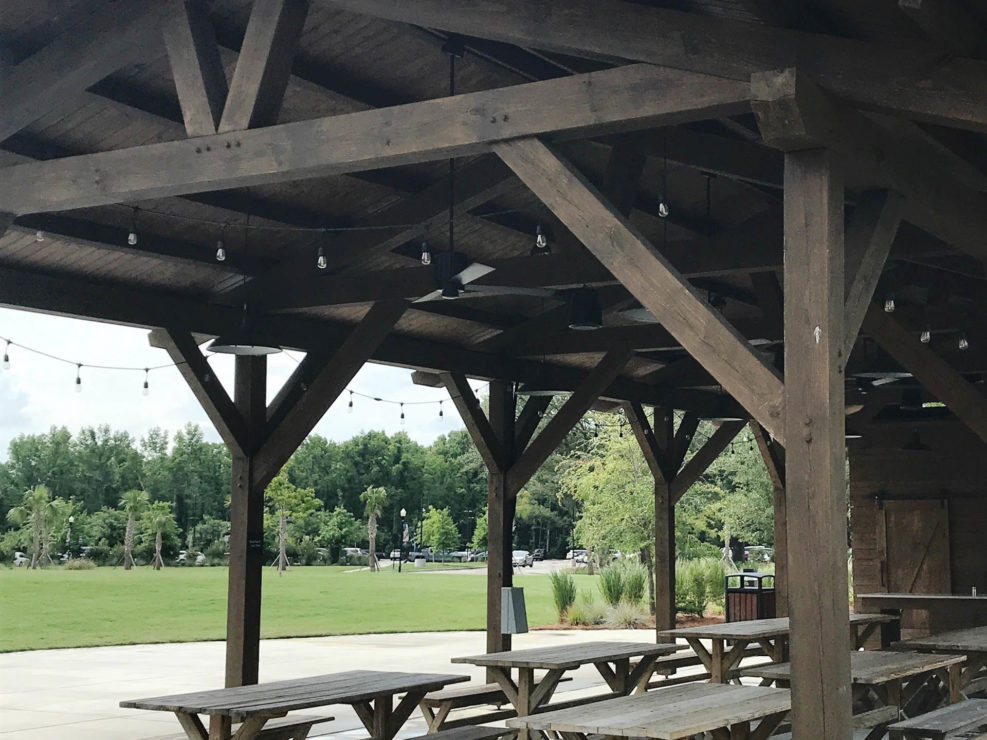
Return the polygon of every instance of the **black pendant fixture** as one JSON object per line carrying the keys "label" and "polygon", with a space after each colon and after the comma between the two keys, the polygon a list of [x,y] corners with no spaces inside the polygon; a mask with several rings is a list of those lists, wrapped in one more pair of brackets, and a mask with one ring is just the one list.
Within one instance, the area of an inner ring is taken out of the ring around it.
{"label": "black pendant fixture", "polygon": [[569,328],[574,330],[585,331],[600,329],[603,325],[602,310],[597,293],[592,287],[584,286],[573,291],[570,296],[569,307]]}

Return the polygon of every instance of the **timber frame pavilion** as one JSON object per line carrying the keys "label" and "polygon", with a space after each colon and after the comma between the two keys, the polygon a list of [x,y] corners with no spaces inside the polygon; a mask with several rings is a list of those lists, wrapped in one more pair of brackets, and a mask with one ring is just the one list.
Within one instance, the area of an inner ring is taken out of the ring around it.
{"label": "timber frame pavilion", "polygon": [[[418,382],[447,386],[489,470],[488,650],[502,649],[500,588],[511,583],[510,537],[515,495],[587,409],[623,407],[655,476],[658,627],[674,620],[674,503],[748,422],[774,477],[779,554],[781,588],[792,618],[794,737],[850,738],[851,733],[847,620],[846,432],[859,432],[861,450],[929,423],[954,423],[980,447],[987,438],[987,406],[979,374],[987,369],[984,268],[987,251],[987,8],[976,0],[785,0],[188,0],[34,0],[4,3],[0,20],[0,304],[150,328],[152,341],[171,355],[233,454],[231,561],[228,604],[227,683],[257,681],[263,489],[366,361],[413,368]],[[245,294],[254,331],[307,355],[278,396],[266,402],[264,356],[237,356],[234,393],[221,388],[198,345],[239,326]],[[570,330],[573,295],[602,311],[602,329]],[[519,383],[570,394],[558,414],[539,424],[548,397],[516,394]],[[684,453],[700,418],[722,420],[717,432],[685,466]],[[482,412],[466,377],[490,380],[489,414]],[[443,257],[452,191],[457,258]],[[449,51],[460,47],[455,94],[449,95]],[[423,239],[447,273],[420,264]],[[452,278],[466,264],[493,268],[479,276]],[[456,300],[417,300],[439,288],[459,295]],[[531,254],[537,230],[550,247]],[[216,261],[217,237],[226,242],[225,260]]]}

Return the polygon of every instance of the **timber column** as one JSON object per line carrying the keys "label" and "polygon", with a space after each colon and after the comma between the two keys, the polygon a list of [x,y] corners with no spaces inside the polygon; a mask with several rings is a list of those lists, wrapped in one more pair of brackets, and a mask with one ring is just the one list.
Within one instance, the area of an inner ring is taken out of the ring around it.
{"label": "timber column", "polygon": [[489,384],[489,415],[490,425],[500,444],[500,458],[498,466],[488,468],[488,552],[487,575],[487,652],[497,652],[511,649],[511,635],[502,634],[502,588],[513,585],[513,526],[516,504],[516,494],[512,494],[507,485],[507,471],[512,461],[516,405],[512,384],[496,379]]}
{"label": "timber column", "polygon": [[227,620],[226,687],[232,687],[257,683],[258,679],[263,555],[264,483],[258,480],[254,453],[260,441],[266,419],[266,357],[237,356],[235,367],[234,404],[246,422],[246,455],[234,452],[232,463],[231,517]]}

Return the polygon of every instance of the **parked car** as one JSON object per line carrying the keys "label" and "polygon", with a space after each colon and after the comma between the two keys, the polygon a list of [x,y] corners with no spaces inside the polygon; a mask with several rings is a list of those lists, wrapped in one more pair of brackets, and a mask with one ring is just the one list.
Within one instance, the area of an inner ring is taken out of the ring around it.
{"label": "parked car", "polygon": [[13,565],[16,567],[25,567],[30,564],[30,560],[24,552],[16,551],[14,552]]}
{"label": "parked car", "polygon": [[774,548],[765,546],[748,546],[744,548],[744,560],[752,562],[771,562],[774,558]]}
{"label": "parked car", "polygon": [[485,549],[481,551],[474,551],[469,554],[468,559],[469,562],[479,562],[486,561],[488,557],[488,553]]}
{"label": "parked car", "polygon": [[449,553],[449,556],[452,561],[462,562],[466,562],[468,558],[469,554],[467,551],[454,551]]}
{"label": "parked car", "polygon": [[533,559],[531,553],[526,550],[514,550],[512,554],[512,565],[515,567],[533,567]]}
{"label": "parked car", "polygon": [[545,558],[545,553],[544,549],[539,548],[534,550],[532,554],[533,561],[543,561]]}
{"label": "parked car", "polygon": [[[586,562],[586,558],[587,552],[585,549],[580,549],[576,548],[568,551],[566,555],[566,559],[575,561],[576,562]],[[583,558],[580,560],[579,558]]]}

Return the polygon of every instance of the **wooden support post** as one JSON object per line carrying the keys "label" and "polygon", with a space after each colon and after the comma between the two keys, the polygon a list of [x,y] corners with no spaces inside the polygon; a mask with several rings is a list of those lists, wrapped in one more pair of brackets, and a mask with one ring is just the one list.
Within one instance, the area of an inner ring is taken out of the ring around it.
{"label": "wooden support post", "polygon": [[261,581],[263,565],[263,537],[264,487],[256,482],[254,452],[259,443],[266,415],[266,357],[236,357],[234,403],[246,425],[247,453],[233,455],[233,478],[230,506],[231,526],[227,616],[226,687],[258,683],[261,604]]}
{"label": "wooden support post", "polygon": [[511,586],[513,582],[512,550],[513,546],[513,523],[516,499],[508,491],[506,470],[509,463],[513,445],[515,416],[515,399],[511,385],[504,381],[491,381],[489,388],[489,424],[501,443],[502,456],[497,461],[497,466],[488,469],[488,539],[487,592],[487,652],[509,650],[511,646],[511,636],[502,634],[501,614],[502,602],[502,588]]}
{"label": "wooden support post", "polygon": [[[676,623],[676,587],[675,566],[676,556],[675,533],[675,508],[672,500],[670,486],[667,481],[655,477],[654,484],[655,524],[655,571],[656,577],[655,600],[655,611],[656,631],[675,628]],[[665,639],[656,635],[656,639],[660,642]]]}
{"label": "wooden support post", "polygon": [[790,539],[799,544],[789,552],[790,572],[796,576],[790,583],[793,736],[797,738],[824,737],[828,740],[850,740],[853,735],[850,688],[845,467],[843,350],[844,266],[843,183],[831,152],[820,148],[786,153],[784,202],[785,222],[785,286],[798,286],[798,291],[787,291],[785,306],[785,366],[786,488]]}
{"label": "wooden support post", "polygon": [[785,487],[784,451],[779,444],[773,442],[765,430],[755,422],[751,422],[750,427],[761,455],[769,474],[773,487],[774,532],[776,616],[781,617],[788,616],[788,579],[787,512]]}

